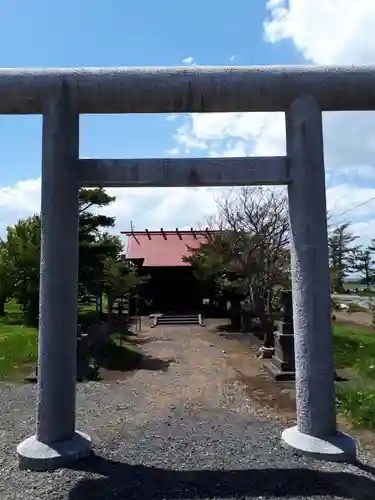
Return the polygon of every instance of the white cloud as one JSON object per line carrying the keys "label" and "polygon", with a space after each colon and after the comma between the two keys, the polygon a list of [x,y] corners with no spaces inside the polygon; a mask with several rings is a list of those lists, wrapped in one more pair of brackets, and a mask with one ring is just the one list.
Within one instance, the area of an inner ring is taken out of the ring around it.
{"label": "white cloud", "polygon": [[[136,229],[142,230],[146,228],[154,229],[176,227],[195,227],[204,215],[210,215],[214,210],[215,205],[214,201],[220,190],[212,188],[175,188],[171,189],[153,188],[127,188],[121,189],[116,188],[106,190],[112,196],[116,196],[116,201],[108,207],[101,209],[99,212],[116,218],[116,226],[113,231],[117,234],[121,231],[126,231],[130,229],[130,220],[134,223]],[[0,237],[4,235],[6,226],[16,223],[18,219],[27,217],[40,211],[40,179],[32,179],[16,183],[12,186],[0,187]]]}
{"label": "white cloud", "polygon": [[0,207],[3,208],[15,209],[20,213],[32,213],[39,210],[40,206],[40,179],[31,179],[17,182],[14,186],[9,186],[0,188]]}
{"label": "white cloud", "polygon": [[[357,221],[370,217],[375,214],[375,187],[364,187],[360,188],[350,183],[342,183],[327,188],[327,208],[338,222],[345,220],[352,220]],[[367,203],[364,203],[369,200],[372,200]]]}
{"label": "white cloud", "polygon": [[[375,38],[372,33],[375,22],[375,3],[367,0],[326,0],[322,3],[311,0],[269,0],[267,4],[268,16],[264,24],[265,38],[271,43],[276,43],[282,40],[290,40],[307,61],[317,64],[326,65],[375,64]],[[367,165],[367,171],[373,168],[375,155],[375,136],[373,132],[374,112],[342,112],[340,113],[326,113],[324,119],[324,134],[326,146],[326,164],[330,167],[346,167],[354,165]],[[372,176],[364,173],[363,167],[361,173],[369,181]]]}
{"label": "white cloud", "polygon": [[275,43],[286,38],[292,41],[297,49],[303,54],[306,59],[318,64],[362,64],[375,62],[375,39],[373,34],[375,19],[375,3],[368,0],[326,0],[319,2],[312,0],[269,0],[267,3],[268,17],[264,24],[265,36],[268,41]]}
{"label": "white cloud", "polygon": [[359,243],[365,246],[370,243],[370,242],[375,236],[375,218],[372,218],[371,220],[354,223],[351,227],[351,231],[356,235],[360,235]]}
{"label": "white cloud", "polygon": [[365,182],[371,185],[374,185],[375,179],[375,168],[370,165],[358,165],[353,168],[353,166],[346,166],[334,169],[328,170],[328,184],[336,184],[349,182],[355,185],[362,184]]}
{"label": "white cloud", "polygon": [[191,56],[189,56],[187,57],[183,59],[182,58],[182,63],[190,65],[194,64],[195,62],[194,58]]}
{"label": "white cloud", "polygon": [[[182,124],[176,130],[175,138],[178,150],[174,149],[174,155],[190,153],[194,149],[199,150],[201,154],[205,154],[217,156],[235,156],[227,153],[234,140],[242,143],[243,155],[266,156],[285,155],[285,125],[283,113],[219,113],[201,114],[197,113],[188,116]],[[375,112],[328,112],[323,114],[324,143],[325,147],[325,162],[328,169],[362,165],[367,165],[368,170],[372,169],[373,161],[375,157],[375,134],[373,134],[373,125],[375,118]],[[365,178],[370,179],[368,173]]]}
{"label": "white cloud", "polygon": [[233,156],[228,154],[228,149],[232,149],[233,140],[241,144],[242,155],[250,154],[258,156],[272,156],[285,154],[285,131],[284,118],[283,113],[203,113],[196,113],[189,116],[183,125],[178,128],[175,137],[182,153],[188,153],[193,149],[208,150],[216,156]]}
{"label": "white cloud", "polygon": [[[101,209],[100,212],[116,218],[116,226],[113,231],[117,234],[121,231],[126,231],[130,229],[130,221],[132,221],[136,229],[142,230],[146,227],[150,229],[183,227],[195,227],[203,218],[215,212],[217,197],[225,192],[226,188],[176,188],[170,189],[148,188],[129,188],[123,189],[116,188],[107,190],[109,194],[116,197],[116,201],[108,207]],[[353,228],[359,231],[363,240],[369,240],[375,234],[375,188],[357,187],[350,183],[350,176],[341,184],[327,188],[327,206],[333,217],[333,222],[338,224],[349,219],[353,224]],[[32,179],[16,183],[14,186],[0,187],[0,228],[4,228],[15,223],[20,218],[26,217],[40,210],[40,179]],[[374,201],[359,207],[354,211],[342,216],[339,214],[373,196]],[[234,150],[235,156],[242,151]],[[5,234],[0,230],[0,237]]]}
{"label": "white cloud", "polygon": [[0,187],[0,237],[2,237],[7,226],[14,223],[20,218],[28,217],[28,216],[40,211],[40,179],[32,179],[18,182],[12,186],[8,186]]}
{"label": "white cloud", "polygon": [[177,147],[176,147],[166,150],[166,152],[169,156],[173,157],[174,156],[178,156],[179,154],[179,148]]}

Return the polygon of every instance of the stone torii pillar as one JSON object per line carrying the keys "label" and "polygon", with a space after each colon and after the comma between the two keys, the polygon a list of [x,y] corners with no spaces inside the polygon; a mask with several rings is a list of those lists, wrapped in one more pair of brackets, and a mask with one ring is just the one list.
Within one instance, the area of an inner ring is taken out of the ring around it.
{"label": "stone torii pillar", "polygon": [[308,96],[298,98],[286,112],[286,129],[287,155],[290,169],[291,181],[288,187],[290,221],[292,234],[291,271],[293,290],[293,314],[295,338],[297,426],[285,430],[282,435],[283,441],[291,447],[315,458],[338,461],[354,461],[356,457],[356,442],[349,436],[336,430],[336,418],[334,377],[335,372],[333,354],[330,285],[330,277],[328,260],[327,221],[322,122],[322,112],[313,97]]}
{"label": "stone torii pillar", "polygon": [[22,468],[37,470],[55,469],[69,461],[87,456],[91,450],[90,437],[75,431],[76,401],[77,296],[78,270],[78,224],[79,220],[78,199],[79,182],[77,168],[77,163],[79,152],[79,116],[70,109],[68,91],[63,82],[51,96],[46,104],[43,115],[42,180],[41,231],[40,306],[37,405],[37,416],[36,435],[27,439],[18,446],[17,450]]}

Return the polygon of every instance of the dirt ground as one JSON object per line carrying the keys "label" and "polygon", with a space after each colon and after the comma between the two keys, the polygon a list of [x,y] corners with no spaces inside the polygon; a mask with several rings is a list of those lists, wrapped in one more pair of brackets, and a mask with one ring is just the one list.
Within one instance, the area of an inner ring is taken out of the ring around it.
{"label": "dirt ground", "polygon": [[372,314],[364,312],[357,312],[349,314],[345,311],[336,311],[335,314],[337,322],[351,324],[356,324],[362,326],[366,326],[371,328],[372,322]]}
{"label": "dirt ground", "polygon": [[[265,368],[265,364],[271,361],[256,358],[259,345],[256,340],[252,340],[252,336],[248,334],[234,334],[222,332],[218,334],[216,330],[218,325],[214,320],[210,320],[207,329],[212,341],[219,342],[225,356],[226,362],[236,371],[238,378],[246,387],[246,391],[251,397],[253,402],[257,402],[260,408],[262,408],[265,416],[269,415],[287,425],[295,424],[296,418],[295,386],[293,382],[277,382],[272,379]],[[362,448],[375,454],[375,433],[361,429],[355,428],[343,417],[338,415],[337,420],[341,429],[356,437]],[[365,313],[356,313],[350,316],[352,321],[347,320],[348,313],[342,313],[343,319],[336,317],[339,322],[351,324],[359,324],[355,315]]]}

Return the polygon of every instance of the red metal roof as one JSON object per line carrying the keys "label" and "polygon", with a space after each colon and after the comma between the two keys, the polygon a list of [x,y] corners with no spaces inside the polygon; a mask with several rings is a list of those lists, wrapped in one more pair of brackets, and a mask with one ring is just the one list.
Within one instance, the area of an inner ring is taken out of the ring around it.
{"label": "red metal roof", "polygon": [[188,248],[197,248],[206,241],[206,231],[182,231],[176,230],[174,231],[139,231],[127,232],[121,233],[128,236],[128,241],[126,254],[126,258],[130,260],[144,259],[143,264],[144,267],[178,267],[189,266],[189,264],[183,261],[181,257],[190,255]]}

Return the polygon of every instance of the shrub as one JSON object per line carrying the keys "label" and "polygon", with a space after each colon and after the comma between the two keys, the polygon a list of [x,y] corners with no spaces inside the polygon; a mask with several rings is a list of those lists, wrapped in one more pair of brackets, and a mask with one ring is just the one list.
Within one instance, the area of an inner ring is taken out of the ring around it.
{"label": "shrub", "polygon": [[368,312],[368,309],[358,304],[354,303],[349,303],[348,306],[348,311],[347,309],[348,314],[350,314],[358,312]]}

